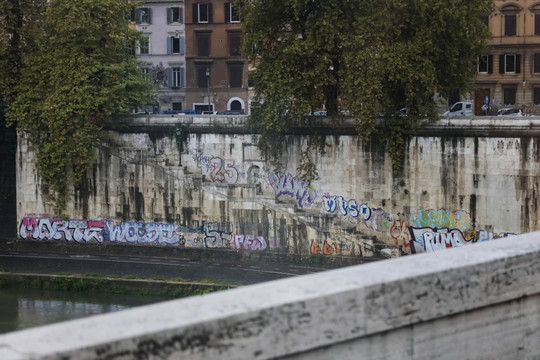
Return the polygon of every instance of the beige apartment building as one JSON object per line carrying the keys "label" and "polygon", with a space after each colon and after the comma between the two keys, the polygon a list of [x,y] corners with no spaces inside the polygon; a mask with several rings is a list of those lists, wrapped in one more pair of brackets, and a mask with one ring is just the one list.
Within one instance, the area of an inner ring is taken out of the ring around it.
{"label": "beige apartment building", "polygon": [[478,73],[475,84],[476,88],[471,97],[475,102],[475,115],[483,115],[482,106],[487,101],[499,109],[504,108],[520,108],[530,114],[540,113],[540,1],[522,0],[512,1],[494,0],[494,11],[483,19],[492,34],[488,53],[480,57],[478,64]]}

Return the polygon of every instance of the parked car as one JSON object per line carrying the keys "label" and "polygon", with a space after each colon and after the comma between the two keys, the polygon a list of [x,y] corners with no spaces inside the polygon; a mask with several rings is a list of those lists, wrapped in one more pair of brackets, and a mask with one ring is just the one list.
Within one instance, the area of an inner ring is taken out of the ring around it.
{"label": "parked car", "polygon": [[463,101],[457,102],[447,111],[443,114],[443,116],[448,117],[454,117],[473,116],[474,112],[473,101],[467,100],[469,101]]}
{"label": "parked car", "polygon": [[507,108],[499,110],[498,115],[499,116],[523,116],[524,114],[522,110],[523,109],[515,108]]}
{"label": "parked car", "polygon": [[237,111],[235,110],[227,110],[229,111],[225,111],[217,112],[216,115],[244,115],[244,111],[242,110]]}
{"label": "parked car", "polygon": [[172,110],[168,109],[170,110],[165,110],[164,109],[163,114],[188,114],[192,115],[196,114],[195,110]]}

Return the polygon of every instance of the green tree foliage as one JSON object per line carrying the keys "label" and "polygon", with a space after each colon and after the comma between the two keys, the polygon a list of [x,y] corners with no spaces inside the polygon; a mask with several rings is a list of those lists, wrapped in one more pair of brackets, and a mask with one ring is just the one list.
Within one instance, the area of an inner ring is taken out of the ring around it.
{"label": "green tree foliage", "polygon": [[47,6],[34,49],[23,57],[21,74],[14,101],[9,104],[8,120],[16,124],[20,130],[24,130],[37,156],[37,168],[42,179],[47,184],[58,211],[65,209],[69,186],[80,184],[93,158],[94,148],[103,138],[102,126],[111,118],[111,114],[127,111],[152,100],[152,85],[143,78],[134,55],[129,51],[139,35],[128,27],[131,8],[125,0],[51,0]]}
{"label": "green tree foliage", "polygon": [[[490,30],[480,21],[480,16],[489,14],[492,6],[491,0],[296,0],[237,0],[242,10],[245,36],[244,51],[256,69],[250,75],[255,81],[255,88],[263,103],[253,114],[252,119],[263,133],[259,145],[264,152],[275,157],[282,149],[276,144],[280,139],[278,135],[289,131],[292,126],[304,124],[306,114],[323,105],[331,116],[338,120],[339,109],[346,109],[356,116],[358,134],[366,140],[375,132],[377,122],[385,123],[378,131],[379,138],[388,141],[390,151],[398,164],[407,133],[424,117],[437,118],[434,95],[449,96],[452,92],[470,90],[475,73],[477,57],[485,48]],[[397,116],[402,108],[410,109],[407,117]]]}
{"label": "green tree foliage", "polygon": [[0,158],[0,223],[3,227],[5,236],[13,236],[16,222],[16,174],[15,165],[16,143],[16,132],[13,126],[7,127],[5,118],[7,106],[16,96],[15,87],[19,80],[22,63],[22,58],[34,45],[35,35],[46,0],[0,0],[0,68],[2,72],[0,79],[0,154],[3,154]]}

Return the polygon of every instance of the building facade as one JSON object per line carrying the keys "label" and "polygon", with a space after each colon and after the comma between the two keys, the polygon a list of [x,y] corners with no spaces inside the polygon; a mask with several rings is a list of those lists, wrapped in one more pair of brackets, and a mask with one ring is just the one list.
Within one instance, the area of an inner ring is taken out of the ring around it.
{"label": "building facade", "polygon": [[144,39],[137,44],[135,50],[143,71],[149,79],[157,85],[158,92],[155,104],[149,104],[144,111],[151,113],[161,113],[168,110],[181,110],[186,109],[186,66],[185,15],[184,0],[147,0],[135,9],[132,18],[136,29],[141,32]]}
{"label": "building facade", "polygon": [[476,80],[476,90],[469,96],[475,101],[475,115],[485,115],[482,105],[487,103],[495,108],[521,108],[528,114],[535,114],[540,113],[540,2],[529,0],[518,0],[514,1],[494,0],[494,11],[483,19],[492,34],[488,53],[480,57],[478,63],[478,74]]}
{"label": "building facade", "polygon": [[239,13],[231,1],[186,0],[186,104],[198,113],[205,112],[222,112],[231,111],[241,113],[247,113],[248,97],[247,61],[241,55],[242,43],[242,25]]}

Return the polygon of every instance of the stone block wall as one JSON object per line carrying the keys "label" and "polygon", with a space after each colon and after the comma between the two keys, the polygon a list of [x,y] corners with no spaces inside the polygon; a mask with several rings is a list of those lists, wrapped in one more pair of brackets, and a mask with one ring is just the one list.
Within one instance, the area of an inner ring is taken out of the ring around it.
{"label": "stone block wall", "polygon": [[[18,232],[20,237],[39,240],[65,240],[86,232],[88,241],[116,241],[173,244],[180,246],[219,247],[252,251],[284,251],[299,254],[318,254],[332,256],[368,256],[426,252],[504,237],[538,229],[539,137],[536,129],[540,127],[539,119],[442,120],[421,129],[408,143],[403,174],[394,175],[384,145],[375,141],[364,143],[346,131],[325,128],[327,146],[325,154],[313,154],[320,178],[310,184],[298,177],[296,169],[308,137],[290,134],[283,145],[283,169],[274,169],[256,148],[257,134],[243,127],[243,117],[144,117],[126,120],[124,130],[109,131],[108,140],[96,147],[96,159],[83,187],[74,191],[63,221],[57,217],[48,198],[46,184],[42,184],[36,172],[33,154],[28,151],[24,133],[19,133],[18,172]],[[187,129],[187,138],[180,148],[174,135],[180,123]]]}

